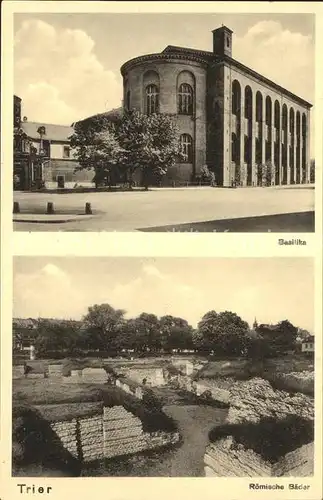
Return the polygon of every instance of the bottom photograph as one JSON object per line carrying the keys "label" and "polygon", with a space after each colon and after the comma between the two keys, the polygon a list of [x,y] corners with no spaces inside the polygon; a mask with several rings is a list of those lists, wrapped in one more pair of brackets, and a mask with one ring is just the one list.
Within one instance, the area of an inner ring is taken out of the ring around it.
{"label": "bottom photograph", "polygon": [[14,257],[12,338],[13,368],[12,401],[12,476],[101,477],[307,477],[314,474],[314,260],[310,258],[218,258],[56,257]]}

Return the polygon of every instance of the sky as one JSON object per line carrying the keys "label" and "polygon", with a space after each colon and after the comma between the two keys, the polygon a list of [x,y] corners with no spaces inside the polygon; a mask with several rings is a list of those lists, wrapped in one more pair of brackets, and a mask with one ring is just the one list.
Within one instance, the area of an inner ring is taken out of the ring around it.
{"label": "sky", "polygon": [[[82,118],[120,106],[122,95],[121,65],[131,58],[148,53],[160,52],[168,45],[177,45],[212,51],[212,30],[224,24],[233,31],[233,57],[310,102],[314,104],[314,16],[310,14],[113,14],[59,14],[54,13],[44,14],[15,14],[14,69],[14,92],[23,99],[23,113],[29,120],[69,125]],[[314,136],[312,132],[312,152]]]}
{"label": "sky", "polygon": [[185,318],[194,327],[205,313],[210,310],[235,312],[251,325],[256,316],[258,323],[274,323],[288,318],[294,325],[314,332],[314,270],[312,258],[177,258],[79,257],[19,257],[14,257],[13,304],[13,317],[42,317],[80,319],[91,305],[105,303],[126,310],[128,318],[137,316],[142,312],[154,313],[158,316],[169,314]]}

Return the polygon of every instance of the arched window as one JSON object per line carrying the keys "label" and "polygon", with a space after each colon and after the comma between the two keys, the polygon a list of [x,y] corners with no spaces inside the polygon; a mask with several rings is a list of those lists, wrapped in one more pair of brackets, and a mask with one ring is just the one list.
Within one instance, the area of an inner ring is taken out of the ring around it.
{"label": "arched window", "polygon": [[126,108],[129,112],[130,108],[130,90],[128,90],[126,94]]}
{"label": "arched window", "polygon": [[239,144],[238,139],[235,133],[232,133],[232,139],[231,156],[232,162],[237,162],[239,158]]}
{"label": "arched window", "polygon": [[306,127],[307,129],[306,122],[306,116],[303,112],[302,117],[302,134],[304,141],[306,138]]}
{"label": "arched window", "polygon": [[289,120],[289,128],[291,135],[291,142],[293,142],[294,138],[295,119],[294,109],[292,108],[290,109]]}
{"label": "arched window", "polygon": [[245,118],[249,119],[250,121],[252,118],[252,106],[253,108],[252,99],[252,91],[250,87],[251,86],[246,86],[245,91]]}
{"label": "arched window", "polygon": [[193,115],[193,91],[192,87],[188,84],[187,83],[183,83],[179,86],[178,95],[178,110],[179,114]]}
{"label": "arched window", "polygon": [[193,150],[192,143],[193,145],[192,137],[188,134],[182,134],[180,137],[180,144],[181,152],[184,157],[183,162],[188,163],[192,163],[193,161]]}
{"label": "arched window", "polygon": [[241,98],[241,90],[240,83],[236,80],[234,80],[232,84],[232,113],[237,116],[240,116]]}
{"label": "arched window", "polygon": [[263,121],[263,97],[261,93],[262,92],[257,91],[256,96],[256,120],[259,124],[260,123]]}
{"label": "arched window", "polygon": [[280,128],[280,106],[278,101],[276,100],[274,104],[274,125],[277,130],[281,129]]}
{"label": "arched window", "polygon": [[159,91],[157,86],[152,84],[146,87],[146,113],[149,115],[154,113],[158,113],[159,109]]}
{"label": "arched window", "polygon": [[271,127],[272,123],[272,101],[270,97],[268,95],[266,98],[266,122],[267,126]]}

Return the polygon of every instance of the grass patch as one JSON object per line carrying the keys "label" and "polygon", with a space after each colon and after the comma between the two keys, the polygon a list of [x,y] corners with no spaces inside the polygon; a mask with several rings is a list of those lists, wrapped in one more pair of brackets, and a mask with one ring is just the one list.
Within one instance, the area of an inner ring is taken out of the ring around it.
{"label": "grass patch", "polygon": [[85,384],[66,384],[48,379],[20,379],[14,380],[13,389],[13,433],[12,437],[13,459],[13,475],[22,475],[27,471],[38,466],[43,470],[51,471],[50,475],[60,475],[76,476],[80,475],[80,464],[70,453],[65,450],[50,426],[51,422],[91,416],[102,412],[103,407],[122,406],[128,411],[141,420],[144,432],[153,432],[160,431],[173,432],[178,430],[175,421],[162,412],[160,400],[149,390],[146,391],[144,399],[141,401],[114,386]]}
{"label": "grass patch", "polygon": [[76,403],[54,404],[40,405],[33,406],[40,414],[43,418],[50,422],[70,420],[76,418],[88,418],[95,415],[101,414],[103,410],[103,402],[91,403],[78,402]]}
{"label": "grass patch", "polygon": [[233,436],[236,444],[241,444],[245,447],[251,449],[260,455],[265,460],[274,463],[287,453],[293,451],[301,446],[309,443],[314,440],[314,423],[297,416],[291,415],[280,421],[277,421],[273,418],[262,418],[259,423],[225,424],[212,429],[209,434],[209,439],[213,443],[222,438]]}
{"label": "grass patch", "polygon": [[[13,404],[22,403],[32,406],[49,405],[56,405],[76,403],[97,403],[102,402],[106,407],[118,406],[122,406],[140,419],[146,432],[164,431],[171,432],[177,430],[175,422],[163,413],[160,399],[156,397],[150,389],[145,389],[144,399],[140,400],[116,387],[102,384],[70,384],[59,382],[53,382],[52,379],[18,379],[13,381]],[[70,406],[65,413],[65,418],[73,418],[73,406]],[[80,406],[80,411],[85,413],[90,410],[88,405],[84,405],[84,407]],[[46,413],[49,415],[51,411],[59,413],[59,409],[56,410],[48,408]]]}
{"label": "grass patch", "polygon": [[71,384],[58,381],[57,382],[52,379],[17,379],[13,381],[13,402],[23,402],[32,405],[57,404],[79,402],[93,402],[102,401],[102,395],[101,386],[97,386],[89,384]]}

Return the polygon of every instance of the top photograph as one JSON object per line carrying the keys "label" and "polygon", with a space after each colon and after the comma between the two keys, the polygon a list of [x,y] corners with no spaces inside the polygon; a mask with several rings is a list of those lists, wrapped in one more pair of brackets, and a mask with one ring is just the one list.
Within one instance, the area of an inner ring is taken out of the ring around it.
{"label": "top photograph", "polygon": [[310,233],[315,231],[315,147],[314,143],[315,19],[314,14],[232,14],[20,13],[14,15],[13,162],[13,231],[160,232]]}

